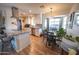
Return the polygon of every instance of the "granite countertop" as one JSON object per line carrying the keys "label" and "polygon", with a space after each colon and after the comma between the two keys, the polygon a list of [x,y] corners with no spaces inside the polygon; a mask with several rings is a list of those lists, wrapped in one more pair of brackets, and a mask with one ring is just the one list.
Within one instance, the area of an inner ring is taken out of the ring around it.
{"label": "granite countertop", "polygon": [[14,36],[26,33],[29,33],[29,31],[15,31],[13,32],[6,33],[10,36]]}

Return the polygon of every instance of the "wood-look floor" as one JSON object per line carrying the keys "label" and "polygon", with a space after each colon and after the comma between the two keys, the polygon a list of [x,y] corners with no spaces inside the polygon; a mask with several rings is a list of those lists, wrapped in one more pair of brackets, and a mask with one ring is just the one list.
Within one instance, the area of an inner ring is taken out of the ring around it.
{"label": "wood-look floor", "polygon": [[20,55],[59,55],[60,54],[60,50],[58,48],[54,47],[52,47],[52,49],[49,47],[48,47],[45,45],[43,40],[42,37],[38,37],[31,35],[30,38],[31,41],[31,45],[30,45],[22,50],[22,51],[19,52]]}

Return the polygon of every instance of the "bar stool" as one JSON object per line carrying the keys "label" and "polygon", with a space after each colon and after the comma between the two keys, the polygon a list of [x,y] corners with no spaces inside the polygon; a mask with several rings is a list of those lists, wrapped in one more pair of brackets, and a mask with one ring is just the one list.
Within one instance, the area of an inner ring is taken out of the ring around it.
{"label": "bar stool", "polygon": [[11,51],[13,51],[13,46],[11,42],[12,41],[11,37],[4,37],[0,38],[2,42],[2,52],[1,50],[2,53],[0,54],[10,54]]}

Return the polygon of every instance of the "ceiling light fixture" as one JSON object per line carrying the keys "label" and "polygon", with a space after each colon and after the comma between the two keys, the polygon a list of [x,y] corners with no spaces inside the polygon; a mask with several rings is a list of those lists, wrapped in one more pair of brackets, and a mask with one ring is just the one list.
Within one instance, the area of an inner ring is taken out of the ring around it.
{"label": "ceiling light fixture", "polygon": [[51,13],[52,12],[52,8],[50,8]]}
{"label": "ceiling light fixture", "polygon": [[50,10],[51,15],[52,17],[52,12],[53,12],[51,7]]}
{"label": "ceiling light fixture", "polygon": [[45,8],[45,6],[43,5],[41,5],[40,8]]}

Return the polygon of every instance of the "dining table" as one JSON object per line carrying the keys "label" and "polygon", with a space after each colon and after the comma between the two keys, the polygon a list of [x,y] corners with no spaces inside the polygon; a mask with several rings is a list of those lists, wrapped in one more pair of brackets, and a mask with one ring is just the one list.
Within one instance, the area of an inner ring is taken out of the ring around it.
{"label": "dining table", "polygon": [[57,37],[56,33],[51,31],[48,31],[47,33],[47,37],[48,41],[51,40],[50,44],[51,43],[54,43],[52,44],[56,45]]}

